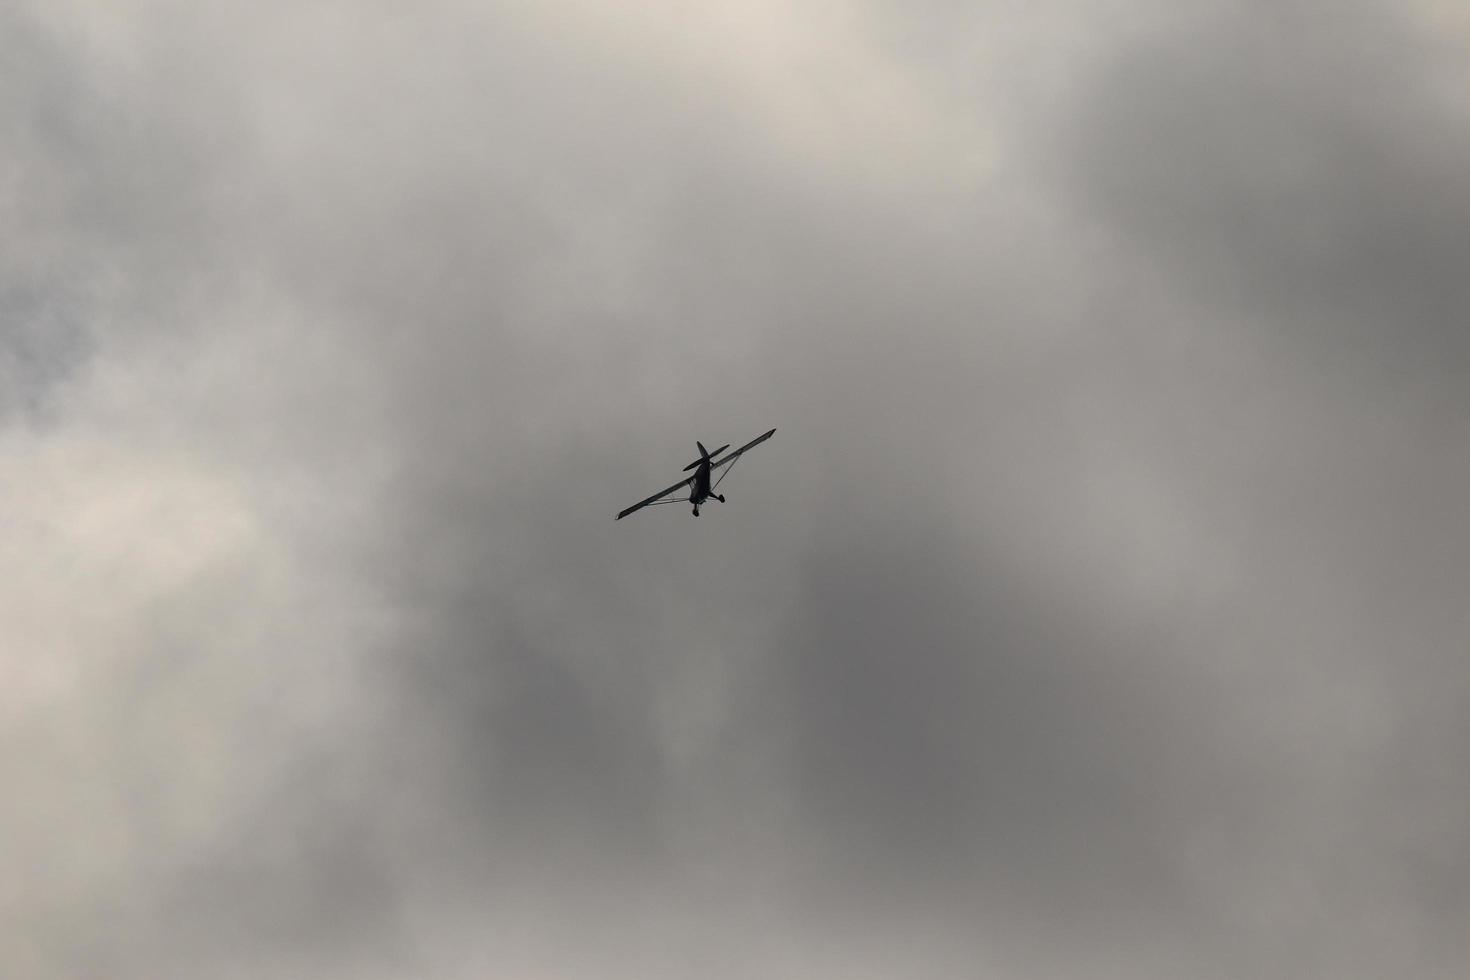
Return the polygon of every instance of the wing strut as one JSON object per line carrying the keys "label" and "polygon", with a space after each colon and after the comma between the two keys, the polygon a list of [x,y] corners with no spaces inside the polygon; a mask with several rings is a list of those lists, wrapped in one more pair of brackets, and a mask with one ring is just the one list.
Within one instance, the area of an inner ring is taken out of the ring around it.
{"label": "wing strut", "polygon": [[620,519],[645,506],[660,502],[662,498],[676,492],[691,483],[693,478],[688,478],[624,510],[618,514],[616,519]]}
{"label": "wing strut", "polygon": [[719,477],[711,487],[711,490],[717,489],[720,484],[732,470],[739,457],[738,454],[731,459],[728,467],[724,468]]}

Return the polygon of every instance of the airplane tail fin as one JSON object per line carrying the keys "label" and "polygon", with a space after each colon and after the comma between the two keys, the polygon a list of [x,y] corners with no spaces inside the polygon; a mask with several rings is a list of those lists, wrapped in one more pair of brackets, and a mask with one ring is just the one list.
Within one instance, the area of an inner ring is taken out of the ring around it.
{"label": "airplane tail fin", "polygon": [[701,453],[701,458],[694,461],[684,468],[684,472],[694,469],[701,464],[709,461],[729,447],[729,443],[721,447],[712,453],[707,451],[703,445],[697,441],[696,443]]}

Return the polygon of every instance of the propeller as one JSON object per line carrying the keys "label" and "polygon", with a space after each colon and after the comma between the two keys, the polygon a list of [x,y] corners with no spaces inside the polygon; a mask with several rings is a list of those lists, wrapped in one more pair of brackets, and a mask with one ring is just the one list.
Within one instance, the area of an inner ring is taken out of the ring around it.
{"label": "propeller", "polygon": [[701,453],[701,458],[693,462],[684,468],[685,472],[693,469],[701,464],[706,462],[717,456],[726,449],[728,449],[730,444],[723,446],[711,453],[707,451],[700,441],[695,441]]}

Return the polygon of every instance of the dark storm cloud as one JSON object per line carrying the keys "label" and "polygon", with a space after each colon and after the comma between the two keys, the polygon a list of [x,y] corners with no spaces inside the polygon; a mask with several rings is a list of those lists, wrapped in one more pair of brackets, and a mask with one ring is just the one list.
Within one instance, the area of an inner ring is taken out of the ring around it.
{"label": "dark storm cloud", "polygon": [[[1450,829],[1470,790],[1462,778],[1427,777],[1439,750],[1464,739],[1463,708],[1426,694],[1428,685],[1465,690],[1456,591],[1467,575],[1466,509],[1447,490],[1465,479],[1463,440],[1466,294],[1464,285],[1467,128],[1462,111],[1443,94],[1457,71],[1440,42],[1397,10],[1294,4],[1263,9],[1212,8],[1106,58],[1059,148],[1085,211],[1101,221],[1122,265],[1136,262],[1176,308],[1179,324],[1159,326],[1194,394],[1151,438],[1150,455],[1172,462],[1195,503],[1239,548],[1241,581],[1229,597],[1236,660],[1247,683],[1239,724],[1256,726],[1284,756],[1277,779],[1300,767],[1297,792],[1248,797],[1249,823],[1225,852],[1246,868],[1285,848],[1288,872],[1250,871],[1239,902],[1320,900],[1324,911],[1258,929],[1267,950],[1276,932],[1309,936],[1303,964],[1353,959],[1358,928],[1382,937],[1381,961],[1410,955],[1427,970],[1446,970],[1465,953],[1443,916],[1465,900],[1422,879],[1424,854],[1453,879],[1462,877],[1465,836]],[[1234,359],[1243,348],[1263,360],[1249,367]]]}
{"label": "dark storm cloud", "polygon": [[[895,975],[976,976],[1445,974],[1463,955],[1467,788],[1448,749],[1466,738],[1458,592],[1465,581],[1463,395],[1446,382],[1465,353],[1453,326],[1469,306],[1454,270],[1465,125],[1437,94],[1449,70],[1406,22],[1359,4],[1316,33],[1307,7],[1119,5],[1106,25],[1079,11],[828,6],[808,12],[579,5],[304,6],[290,17],[158,7],[138,25],[75,9],[29,23],[48,64],[28,91],[69,91],[76,139],[37,142],[27,175],[58,164],[79,176],[34,212],[89,272],[90,359],[76,361],[56,431],[5,435],[20,548],[10,554],[19,685],[6,704],[16,881],[0,961],[21,975]],[[778,427],[699,522],[676,506],[613,523],[616,510],[671,480],[695,440],[736,441]],[[4,287],[25,309],[60,308],[66,290],[12,263]]]}
{"label": "dark storm cloud", "polygon": [[77,355],[81,337],[75,285],[66,272],[77,260],[55,241],[61,236],[42,219],[45,199],[65,196],[66,175],[57,172],[60,154],[56,149],[72,142],[68,117],[75,114],[77,100],[67,58],[19,12],[4,13],[0,55],[13,67],[18,84],[8,85],[0,105],[0,122],[7,146],[6,191],[0,201],[7,227],[7,241],[0,253],[5,285],[0,304],[0,411],[36,410],[46,389]]}
{"label": "dark storm cloud", "polygon": [[1330,350],[1388,371],[1439,372],[1447,382],[1465,373],[1467,352],[1462,318],[1470,300],[1462,270],[1469,259],[1470,135],[1462,105],[1450,95],[1456,66],[1440,42],[1413,23],[1405,11],[1372,4],[1290,3],[1257,8],[1209,7],[1174,30],[1145,38],[1110,57],[1079,104],[1061,151],[1069,155],[1088,202],[1118,231],[1147,249],[1194,293],[1299,334],[1312,357]]}

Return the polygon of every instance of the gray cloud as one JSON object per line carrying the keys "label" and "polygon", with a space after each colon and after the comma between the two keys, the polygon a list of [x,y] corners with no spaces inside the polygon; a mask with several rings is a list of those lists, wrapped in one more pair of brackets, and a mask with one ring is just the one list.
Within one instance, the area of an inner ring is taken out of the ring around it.
{"label": "gray cloud", "polygon": [[1386,371],[1440,372],[1450,382],[1463,367],[1465,353],[1458,321],[1465,307],[1465,161],[1470,154],[1463,111],[1445,91],[1455,69],[1437,40],[1405,20],[1405,11],[1365,3],[1339,7],[1300,2],[1258,11],[1214,9],[1181,30],[1149,38],[1112,59],[1079,107],[1068,145],[1088,201],[1125,235],[1152,251],[1191,292],[1303,336],[1311,357],[1325,348]]}
{"label": "gray cloud", "polygon": [[[1426,23],[1364,2],[1319,24],[1310,6],[1116,4],[1107,11],[832,5],[811,10],[585,3],[549,10],[533,4],[305,5],[288,17],[238,9],[153,6],[126,20],[71,6],[4,15],[22,81],[0,99],[15,146],[4,213],[32,244],[0,252],[7,382],[0,480],[14,531],[0,556],[7,579],[6,866],[0,973],[30,976],[732,975],[743,976],[1452,975],[1463,960],[1467,787],[1453,752],[1465,739],[1463,463],[1458,213],[1467,127],[1447,91],[1457,69]],[[673,508],[610,520],[683,464],[694,439],[736,441],[775,425],[779,435],[731,476],[728,503],[695,522]]]}

